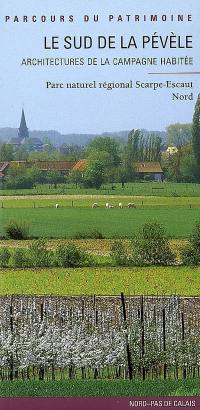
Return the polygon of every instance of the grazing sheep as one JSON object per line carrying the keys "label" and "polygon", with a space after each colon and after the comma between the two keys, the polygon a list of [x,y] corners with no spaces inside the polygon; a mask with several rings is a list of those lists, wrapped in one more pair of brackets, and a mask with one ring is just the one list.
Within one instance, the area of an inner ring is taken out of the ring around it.
{"label": "grazing sheep", "polygon": [[133,203],[128,203],[128,208],[136,208],[136,205]]}
{"label": "grazing sheep", "polygon": [[59,204],[57,204],[55,206],[57,210],[59,208]]}
{"label": "grazing sheep", "polygon": [[120,201],[119,206],[119,208],[122,209],[123,207],[123,205]]}
{"label": "grazing sheep", "polygon": [[92,206],[92,208],[98,208],[99,207],[98,203],[93,203]]}
{"label": "grazing sheep", "polygon": [[105,205],[107,209],[110,209],[115,207],[109,203],[106,203]]}

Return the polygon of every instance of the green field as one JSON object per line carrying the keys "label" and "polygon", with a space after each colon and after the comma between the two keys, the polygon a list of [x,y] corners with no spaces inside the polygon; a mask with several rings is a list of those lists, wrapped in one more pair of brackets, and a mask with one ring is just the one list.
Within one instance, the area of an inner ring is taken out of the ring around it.
{"label": "green field", "polygon": [[4,269],[0,271],[0,295],[13,294],[24,294],[69,295],[118,295],[122,292],[128,295],[139,295],[143,294],[154,295],[173,295],[173,294],[189,296],[195,296],[200,294],[200,268],[180,267],[174,267],[114,268],[105,267],[99,268],[89,268],[67,269],[62,268],[30,269],[23,270],[17,269]]}
{"label": "green field", "polygon": [[158,207],[148,207],[133,209],[107,209],[103,208],[93,209],[84,207],[66,208],[61,208],[57,209],[53,208],[6,208],[0,210],[0,218],[1,222],[0,231],[1,236],[5,235],[4,227],[9,220],[26,221],[30,228],[30,237],[59,238],[73,238],[77,232],[87,232],[95,229],[100,230],[105,238],[122,237],[126,237],[130,238],[145,222],[156,221],[163,224],[167,229],[168,234],[172,238],[186,238],[191,234],[192,227],[196,220],[200,218],[200,208],[189,208],[169,207]]}
{"label": "green field", "polygon": [[183,208],[188,209],[196,207],[196,208],[200,207],[200,197],[176,197],[154,196],[138,196],[102,195],[97,195],[54,195],[17,196],[0,197],[0,209],[15,208],[55,208],[56,203],[65,208],[91,208],[93,203],[97,202],[100,208],[105,208],[105,204],[108,202],[116,207],[118,207],[119,202],[122,202],[126,209],[129,202],[133,202],[137,207],[142,209],[147,208],[162,208],[166,207],[171,208]]}
{"label": "green field", "polygon": [[114,183],[114,189],[112,189],[112,184],[107,184],[103,186],[99,190],[93,189],[77,188],[77,190],[73,184],[66,184],[58,185],[56,189],[47,185],[41,185],[36,188],[30,189],[16,189],[18,190],[10,189],[0,189],[0,195],[4,196],[7,195],[24,195],[65,194],[73,195],[78,194],[86,194],[90,195],[101,194],[105,195],[109,194],[116,195],[122,195],[157,196],[172,196],[176,195],[189,197],[190,196],[200,196],[200,184],[188,183],[178,183],[166,182],[162,183],[156,182],[137,182],[135,183],[129,183],[125,184],[125,188],[122,188],[120,183]]}
{"label": "green field", "polygon": [[140,381],[118,380],[99,380],[81,381],[77,380],[51,381],[14,381],[0,382],[0,397],[51,397],[83,397],[102,396],[106,397],[113,396],[128,396],[132,397],[137,396],[196,396],[200,395],[200,386],[199,379],[188,379],[186,380],[168,380]]}

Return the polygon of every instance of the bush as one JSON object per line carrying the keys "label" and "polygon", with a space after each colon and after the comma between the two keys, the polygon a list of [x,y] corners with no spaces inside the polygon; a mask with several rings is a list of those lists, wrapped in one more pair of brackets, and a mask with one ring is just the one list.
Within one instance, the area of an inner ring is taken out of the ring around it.
{"label": "bush", "polygon": [[34,241],[33,241],[29,249],[30,258],[31,266],[34,267],[48,267],[52,265],[53,263],[53,253],[47,249],[45,240],[41,239],[38,240]]}
{"label": "bush", "polygon": [[90,265],[92,261],[91,257],[88,255],[83,251],[78,248],[73,244],[68,244],[66,245],[61,245],[57,248],[55,256],[57,266],[64,267],[80,267],[86,265]]}
{"label": "bush", "polygon": [[176,261],[174,253],[171,251],[168,239],[167,239],[164,227],[156,222],[152,223],[146,223],[138,233],[135,237],[132,243],[133,249],[132,257],[132,261],[134,265],[142,266],[151,265],[162,265],[166,266],[169,265],[173,265]]}
{"label": "bush", "polygon": [[112,258],[117,266],[124,266],[129,264],[129,260],[126,249],[122,242],[118,240],[117,240],[113,242],[111,246],[111,250],[110,254]]}
{"label": "bush", "polygon": [[9,250],[6,248],[1,248],[0,251],[0,267],[3,268],[8,267],[9,262],[11,254]]}
{"label": "bush", "polygon": [[198,250],[194,248],[191,248],[193,247],[189,245],[185,247],[181,252],[182,263],[187,266],[196,266],[200,264],[200,255]]}
{"label": "bush", "polygon": [[185,248],[182,249],[181,253],[182,261],[184,265],[199,265],[200,263],[200,220],[196,221],[192,234],[189,239],[189,244],[187,244]]}
{"label": "bush", "polygon": [[32,267],[31,262],[29,257],[29,253],[28,250],[24,249],[15,249],[12,256],[12,265],[13,267],[22,268]]}
{"label": "bush", "polygon": [[11,239],[19,240],[28,239],[29,229],[28,225],[23,222],[18,222],[14,220],[12,220],[8,222],[8,223],[5,227],[5,231],[8,238]]}
{"label": "bush", "polygon": [[74,238],[75,239],[104,239],[104,236],[103,235],[99,230],[95,229],[94,230],[86,232],[79,232],[75,233]]}

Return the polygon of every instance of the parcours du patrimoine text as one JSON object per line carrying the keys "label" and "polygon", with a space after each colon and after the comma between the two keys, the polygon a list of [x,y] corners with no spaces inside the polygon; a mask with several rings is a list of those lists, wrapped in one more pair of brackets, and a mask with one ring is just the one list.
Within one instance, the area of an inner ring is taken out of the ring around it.
{"label": "parcours du patrimoine text", "polygon": [[104,49],[114,49],[118,48],[125,49],[149,48],[154,49],[189,49],[193,48],[192,40],[192,35],[177,35],[172,32],[166,35],[160,35],[156,32],[151,35],[144,35],[139,37],[132,35],[112,36],[114,35],[106,36],[100,35],[95,37],[87,36],[70,36],[68,35],[64,37],[54,36],[50,37],[46,36],[44,38],[44,49],[50,50],[67,49],[89,49],[93,48]]}

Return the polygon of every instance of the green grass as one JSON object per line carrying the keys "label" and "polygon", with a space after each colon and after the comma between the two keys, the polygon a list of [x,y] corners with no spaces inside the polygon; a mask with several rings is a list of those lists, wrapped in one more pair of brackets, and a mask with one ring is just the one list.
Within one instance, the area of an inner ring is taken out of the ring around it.
{"label": "green grass", "polygon": [[55,204],[58,203],[62,207],[67,207],[71,208],[72,206],[76,208],[90,208],[94,202],[97,202],[101,208],[105,208],[106,201],[117,207],[121,201],[126,209],[128,202],[134,202],[138,208],[161,208],[165,207],[172,208],[200,208],[200,197],[177,197],[151,196],[140,196],[100,195],[71,195],[73,196],[65,195],[60,196],[47,195],[29,196],[17,196],[19,197],[12,196],[1,198],[0,204],[0,208],[48,208],[55,208]]}
{"label": "green grass", "polygon": [[114,396],[131,396],[129,397],[139,396],[196,396],[200,395],[200,383],[199,379],[189,379],[185,380],[180,380],[176,381],[172,380],[137,381],[121,380],[99,380],[81,381],[77,380],[51,381],[24,381],[0,382],[0,397],[40,397],[58,397],[62,396],[69,397],[86,397],[101,396],[105,397]]}
{"label": "green grass", "polygon": [[30,269],[23,270],[17,269],[4,269],[0,271],[0,295],[13,294],[22,294],[67,295],[118,295],[122,292],[128,295],[138,295],[142,294],[157,295],[171,295],[176,294],[184,296],[194,296],[199,295],[200,289],[200,267],[196,268],[184,267],[171,267],[117,268],[103,267],[99,268],[87,267],[89,268],[66,269],[62,268]]}
{"label": "green grass", "polygon": [[200,196],[200,184],[177,183],[167,182],[162,183],[152,182],[137,182],[135,183],[131,183],[125,184],[125,188],[122,188],[120,183],[114,183],[115,189],[113,190],[111,184],[107,184],[103,186],[99,190],[93,189],[75,188],[74,184],[63,184],[59,185],[56,189],[52,187],[49,188],[49,185],[41,185],[36,188],[32,189],[16,189],[18,190],[10,189],[0,189],[0,195],[19,195],[56,194],[67,194],[71,195],[78,194],[97,194],[128,195],[139,195],[170,196],[174,195],[185,196]]}
{"label": "green grass", "polygon": [[10,220],[14,219],[18,221],[25,221],[30,227],[30,236],[34,237],[57,238],[73,238],[77,232],[87,232],[96,229],[101,231],[105,238],[122,237],[126,237],[130,238],[145,222],[156,221],[163,224],[167,229],[168,234],[172,238],[186,238],[191,234],[192,227],[196,220],[200,218],[200,209],[196,208],[189,209],[189,208],[167,208],[146,207],[148,208],[128,209],[111,209],[71,208],[38,208],[34,209],[26,208],[12,208],[0,210],[0,219],[1,223],[0,230],[0,235],[5,235],[4,227]]}

